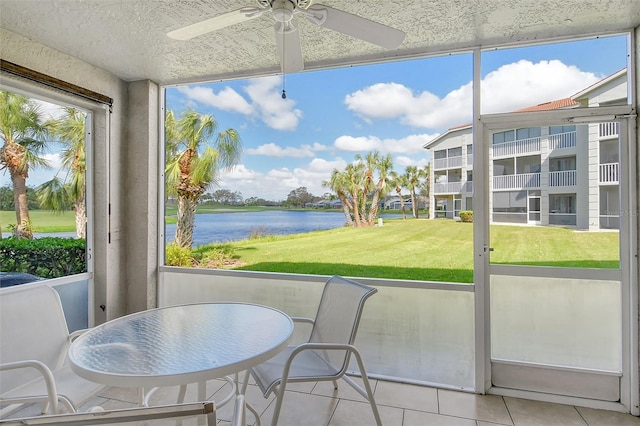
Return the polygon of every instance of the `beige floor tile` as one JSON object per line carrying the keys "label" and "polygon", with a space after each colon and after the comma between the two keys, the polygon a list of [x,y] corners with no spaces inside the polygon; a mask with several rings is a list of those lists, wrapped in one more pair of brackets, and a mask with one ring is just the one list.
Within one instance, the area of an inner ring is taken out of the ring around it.
{"label": "beige floor tile", "polygon": [[436,389],[421,386],[383,381],[378,381],[374,394],[377,404],[428,412],[438,413],[437,393]]}
{"label": "beige floor tile", "polygon": [[[368,402],[359,402],[341,399],[339,402],[328,426],[362,426],[375,425],[375,418],[371,407]],[[403,409],[384,406],[379,406],[378,409],[383,426],[403,426]]]}
{"label": "beige floor tile", "polygon": [[[338,390],[334,389],[333,381],[319,381],[312,391],[313,394],[321,395],[346,399],[356,401],[366,402],[366,399],[344,380],[340,379],[338,382]],[[362,380],[356,377],[352,379],[365,390]],[[370,385],[375,393],[376,381],[374,380],[370,380]]]}
{"label": "beige floor tile", "polygon": [[502,397],[491,395],[481,395],[470,393],[450,391],[439,389],[438,393],[439,413],[446,415],[471,419],[506,425],[512,425],[512,421]]}
{"label": "beige floor tile", "polygon": [[[337,399],[316,395],[287,391],[285,396],[278,423],[278,426],[327,426],[333,414],[338,403]],[[275,405],[275,400],[270,403],[266,411],[261,417],[261,421],[263,425],[270,425]]]}
{"label": "beige floor tile", "polygon": [[416,411],[406,409],[408,410],[404,410],[404,421],[401,426],[422,426],[426,425],[433,426],[476,426],[475,420],[432,413]]}
{"label": "beige floor tile", "polygon": [[640,425],[640,418],[632,415],[618,412],[579,407],[575,407],[589,426],[609,426],[613,425],[620,426],[636,426]]}
{"label": "beige floor tile", "polygon": [[[275,397],[271,394],[268,399],[264,398],[259,388],[254,385],[247,386],[245,397],[245,401],[249,404],[261,415],[264,413],[268,406]],[[234,405],[234,400],[232,400],[223,406],[218,408],[217,413],[218,420],[231,421],[233,415]],[[247,420],[249,424],[253,424],[255,420],[254,416],[249,410],[247,413]],[[228,388],[224,387],[219,393],[221,398],[228,393]],[[214,400],[220,400],[215,396],[218,394],[214,395]]]}
{"label": "beige floor tile", "polygon": [[515,426],[585,426],[587,425],[574,406],[547,403],[508,397],[504,397],[505,402],[513,420]]}

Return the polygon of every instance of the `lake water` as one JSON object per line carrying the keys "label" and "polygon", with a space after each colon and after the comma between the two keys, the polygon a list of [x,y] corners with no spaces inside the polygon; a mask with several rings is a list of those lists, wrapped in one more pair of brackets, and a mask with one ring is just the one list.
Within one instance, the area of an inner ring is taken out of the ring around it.
{"label": "lake water", "polygon": [[[259,229],[261,235],[286,235],[339,228],[345,226],[345,215],[341,212],[270,210],[269,211],[204,214],[197,214],[195,220],[194,239],[193,243],[194,247],[200,245],[241,240],[246,239]],[[174,240],[176,224],[166,225],[166,241],[169,242]],[[381,218],[402,217],[397,214],[382,214]]]}
{"label": "lake water", "polygon": [[[193,246],[216,243],[221,243],[246,239],[251,235],[259,231],[260,235],[285,235],[309,232],[319,230],[335,229],[345,226],[345,215],[341,212],[269,210],[258,212],[243,212],[204,214],[196,214],[195,219],[195,225]],[[35,233],[35,237],[53,236],[67,238],[75,238],[75,232],[62,232],[60,233]],[[174,240],[176,224],[168,224],[165,231],[166,241],[170,242]],[[401,214],[380,214],[381,219],[401,217]],[[3,233],[3,237],[9,237],[11,233]]]}

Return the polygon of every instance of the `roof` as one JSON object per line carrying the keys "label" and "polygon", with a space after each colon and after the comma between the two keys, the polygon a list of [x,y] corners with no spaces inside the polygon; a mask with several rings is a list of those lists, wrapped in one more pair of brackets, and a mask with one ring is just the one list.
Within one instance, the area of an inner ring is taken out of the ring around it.
{"label": "roof", "polygon": [[583,98],[591,92],[605,85],[619,77],[626,74],[626,67],[606,77],[577,93],[570,97],[572,100]]}
{"label": "roof", "polygon": [[575,102],[571,97],[547,102],[536,105],[523,108],[513,111],[516,112],[523,112],[546,111],[560,109],[574,108],[580,105],[580,103],[576,101]]}

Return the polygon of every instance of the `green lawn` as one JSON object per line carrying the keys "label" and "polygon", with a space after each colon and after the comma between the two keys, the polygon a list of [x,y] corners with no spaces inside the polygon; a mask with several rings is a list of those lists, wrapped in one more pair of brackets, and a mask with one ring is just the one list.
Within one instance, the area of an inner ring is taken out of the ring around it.
{"label": "green lawn", "polygon": [[[285,237],[266,237],[261,239],[230,243],[245,264],[237,269],[263,271],[356,276],[471,283],[473,279],[472,224],[445,220],[397,220],[386,220],[384,226],[358,229],[344,228]],[[601,268],[619,268],[618,232],[578,232],[563,228],[504,226],[496,225],[491,227],[492,246],[494,250],[491,256],[492,262],[526,265]]]}
{"label": "green lawn", "polygon": [[[243,265],[237,269],[261,271],[355,276],[473,283],[473,224],[447,220],[385,219],[384,226],[356,229],[344,228],[283,237],[270,236],[225,244],[233,247]],[[619,268],[618,232],[583,232],[560,228],[493,225],[491,229],[491,246],[495,249],[490,258],[494,263],[595,268]],[[73,212],[58,214],[40,210],[30,212],[36,232],[58,232],[75,230]],[[15,223],[14,212],[0,211],[1,228],[6,232],[8,223]]]}
{"label": "green lawn", "polygon": [[[75,231],[75,213],[71,211],[67,211],[62,213],[55,213],[48,210],[30,210],[29,213],[35,232],[71,232]],[[0,224],[3,232],[10,232],[9,224],[16,225],[16,217],[14,211],[0,211]]]}

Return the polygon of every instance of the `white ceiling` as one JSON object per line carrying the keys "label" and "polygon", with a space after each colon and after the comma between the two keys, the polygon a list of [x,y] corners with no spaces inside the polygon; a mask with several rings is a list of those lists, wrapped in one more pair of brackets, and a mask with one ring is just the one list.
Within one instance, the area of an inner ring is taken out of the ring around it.
{"label": "white ceiling", "polygon": [[[273,29],[273,18],[267,14],[253,20],[222,29],[187,41],[177,41],[165,36],[169,31],[243,7],[256,5],[255,0],[0,0],[0,27],[28,38],[106,70],[127,81],[149,79],[162,84],[168,84],[221,79],[278,73],[280,69]],[[640,0],[316,0],[314,4],[324,4],[406,31],[406,38],[398,49],[390,51],[298,19],[302,48],[306,70],[361,63],[416,57],[471,48],[477,46],[491,46],[623,31],[640,26]]]}

